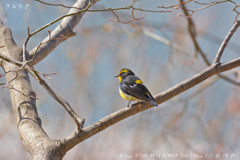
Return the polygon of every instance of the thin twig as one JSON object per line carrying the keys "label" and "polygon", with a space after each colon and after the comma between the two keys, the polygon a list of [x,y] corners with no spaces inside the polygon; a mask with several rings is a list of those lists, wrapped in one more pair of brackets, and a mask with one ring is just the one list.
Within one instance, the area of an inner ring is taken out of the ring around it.
{"label": "thin twig", "polygon": [[[194,0],[189,0],[186,2],[181,1],[181,3],[179,3],[179,4],[167,7],[165,7],[162,5],[163,6],[158,6],[158,8],[168,9],[172,8],[177,9],[185,9],[183,10],[188,11],[192,13],[187,15],[189,16],[185,16],[180,14],[177,15],[184,17],[189,18],[193,15],[193,13],[198,11],[203,10],[217,4],[228,2],[230,2],[236,5],[234,9],[232,10],[235,11],[237,14],[236,19],[240,13],[237,11],[236,10],[237,7],[240,7],[240,6],[236,4],[236,3],[231,0],[225,0],[216,2],[204,3],[198,2]],[[205,5],[204,7],[193,10],[187,9],[184,7],[182,7],[188,3],[190,2],[193,2],[198,4]]]}
{"label": "thin twig", "polygon": [[132,9],[132,19],[131,20],[126,22],[120,21],[120,20],[117,14],[112,10],[111,9],[110,7],[109,10],[111,10],[112,13],[116,16],[117,20],[112,20],[108,19],[108,21],[117,22],[125,24],[129,23],[135,20],[140,20],[144,18],[146,16],[144,15],[143,17],[139,18],[135,18],[134,15],[134,9]]}
{"label": "thin twig", "polygon": [[240,12],[239,12],[236,10],[239,6],[240,8],[240,5],[236,4],[235,2],[231,0],[226,0],[228,1],[236,5],[235,6],[233,9],[233,12],[234,10],[237,14],[235,18],[235,23],[237,20],[237,19],[240,14]]}
{"label": "thin twig", "polygon": [[[96,3],[96,2],[100,0],[96,0],[96,1],[92,3],[90,1],[92,0],[89,0],[89,4],[86,6],[87,7],[79,11],[65,15],[62,16],[47,24],[33,32],[30,34],[34,35],[39,32],[55,23],[62,19],[66,17],[72,16],[78,14],[82,12],[89,11],[89,9],[88,11],[89,7]],[[107,10],[102,10],[105,11]]]}
{"label": "thin twig", "polygon": [[0,58],[8,62],[16,65],[21,66],[23,65],[23,62],[18,61],[13,59],[1,54],[0,52]]}
{"label": "thin twig", "polygon": [[173,8],[179,7],[180,6],[184,4],[186,4],[192,1],[193,0],[188,0],[187,2],[183,2],[179,4],[167,7],[165,7],[162,5],[163,6],[158,6],[158,8],[168,9]]}
{"label": "thin twig", "polygon": [[17,71],[12,70],[6,71],[2,65],[1,63],[0,66],[3,70],[4,72],[4,74],[0,74],[0,77],[4,77],[7,73],[15,72]]}
{"label": "thin twig", "polygon": [[69,37],[61,35],[61,37],[59,38],[51,39],[51,33],[52,32],[48,31],[49,35],[49,39],[45,42],[42,42],[38,45],[36,50],[35,51],[33,56],[31,60],[27,61],[28,64],[33,61],[34,61],[36,54],[39,49],[42,45],[47,43],[51,41],[58,40],[65,40]]}
{"label": "thin twig", "polygon": [[66,101],[51,89],[51,88],[34,70],[30,70],[29,72],[39,83],[57,102],[61,104],[72,118],[75,122],[77,125],[77,131],[81,130],[82,129],[84,125],[85,119],[81,119],[75,112],[71,107],[67,101]]}
{"label": "thin twig", "polygon": [[[222,3],[227,2],[227,0],[224,1],[214,2],[203,4],[205,3],[200,3],[198,4],[206,5],[207,5],[207,6],[194,10],[188,10],[186,11],[191,11],[192,13],[188,16],[186,17],[189,18],[193,15],[194,11],[195,12],[208,8],[214,5]],[[193,2],[198,3],[196,1]],[[178,7],[182,9],[180,6]],[[182,16],[181,14],[180,16]]]}
{"label": "thin twig", "polygon": [[30,33],[29,27],[27,27],[27,30],[28,36],[23,45],[23,62],[27,61],[26,60],[26,47],[28,42],[32,35]]}
{"label": "thin twig", "polygon": [[36,93],[32,95],[27,95],[15,88],[13,85],[9,84],[5,87],[4,85],[3,88],[5,88],[12,89],[16,91],[22,95],[28,97],[34,98],[35,99],[39,99],[39,97],[36,97],[37,93]]}
{"label": "thin twig", "polygon": [[47,5],[56,6],[60,6],[65,8],[69,8],[82,9],[82,6],[81,8],[75,7],[66,6],[62,4],[56,4],[48,3],[38,0],[34,0],[36,1],[43,4]]}
{"label": "thin twig", "polygon": [[213,62],[213,63],[217,63],[221,61],[220,60],[225,49],[228,43],[233,35],[236,31],[237,29],[240,25],[240,20],[237,20],[233,27],[231,29],[226,37],[222,43],[220,48],[219,49],[219,50]]}

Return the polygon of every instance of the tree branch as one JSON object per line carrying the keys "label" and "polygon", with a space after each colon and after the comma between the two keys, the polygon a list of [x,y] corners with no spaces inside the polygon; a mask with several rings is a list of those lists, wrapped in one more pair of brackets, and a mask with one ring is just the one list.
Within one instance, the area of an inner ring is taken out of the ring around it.
{"label": "tree branch", "polygon": [[[63,106],[68,113],[73,119],[77,125],[77,130],[78,130],[82,129],[85,121],[85,119],[81,119],[75,112],[68,103],[67,101],[66,101],[51,89],[51,88],[38,74],[33,68],[28,67],[26,68],[28,71],[39,83],[55,100]],[[6,61],[16,65],[20,67],[24,65],[24,63],[19,61],[14,60],[5,56],[1,54],[0,53],[0,58],[4,59]]]}
{"label": "tree branch", "polygon": [[[199,52],[203,59],[205,63],[209,66],[211,65],[211,64],[204,53],[203,52],[198,43],[196,39],[196,30],[195,25],[192,19],[191,18],[192,17],[187,18],[188,23],[188,31],[190,35],[195,47],[196,53]],[[227,77],[223,76],[220,74],[218,74],[218,76],[226,81],[236,85],[239,85],[240,87],[240,83],[238,83],[232,80]],[[188,17],[189,15],[185,6],[186,5],[182,5],[182,8],[184,13],[186,17]],[[183,3],[183,0],[180,0],[180,3]],[[220,48],[221,50],[221,47]]]}
{"label": "tree branch", "polygon": [[34,0],[36,1],[43,4],[47,5],[56,6],[60,6],[66,8],[70,8],[81,9],[83,8],[74,7],[66,6],[62,4],[56,4],[48,3],[38,0]]}
{"label": "tree branch", "polygon": [[51,87],[38,75],[36,71],[32,70],[29,70],[29,72],[39,83],[57,102],[61,104],[72,118],[75,122],[77,125],[77,130],[81,130],[82,129],[84,125],[85,119],[81,119],[75,112],[71,107],[67,101],[66,101],[51,89]]}
{"label": "tree branch", "polygon": [[[68,13],[68,14],[61,17],[46,25],[40,29],[30,34],[36,34],[34,33],[38,32],[52,24],[61,19],[63,19],[61,22],[51,33],[52,38],[54,39],[61,36],[62,35],[69,37],[74,36],[77,34],[73,32],[73,28],[78,24],[82,17],[85,13],[84,10],[89,7],[89,0],[78,0],[73,6]],[[52,41],[46,44],[43,44],[36,53],[35,58],[36,59],[29,64],[32,66],[33,66],[42,60],[55,49],[58,45],[64,41],[65,40],[60,40],[58,41]],[[29,53],[30,57],[33,57],[37,48],[37,45],[36,47],[32,49]],[[48,36],[42,41],[43,42],[44,42],[48,40]],[[91,3],[94,3],[98,0],[91,0]],[[79,11],[80,10],[75,8],[81,8],[83,5],[83,9]]]}
{"label": "tree branch", "polygon": [[219,49],[219,50],[213,62],[213,63],[217,63],[221,61],[220,60],[225,49],[227,45],[234,33],[235,33],[237,29],[240,25],[240,21],[238,20],[237,20],[234,25],[231,29],[226,37],[222,43],[220,48]]}

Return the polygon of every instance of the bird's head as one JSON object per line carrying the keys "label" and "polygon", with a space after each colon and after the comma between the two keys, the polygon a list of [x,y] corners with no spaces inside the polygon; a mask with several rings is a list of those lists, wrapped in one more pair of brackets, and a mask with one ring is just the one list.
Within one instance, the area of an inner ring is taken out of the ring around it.
{"label": "bird's head", "polygon": [[131,70],[127,68],[123,68],[119,73],[119,74],[114,77],[118,77],[120,82],[128,76],[131,75],[135,75]]}

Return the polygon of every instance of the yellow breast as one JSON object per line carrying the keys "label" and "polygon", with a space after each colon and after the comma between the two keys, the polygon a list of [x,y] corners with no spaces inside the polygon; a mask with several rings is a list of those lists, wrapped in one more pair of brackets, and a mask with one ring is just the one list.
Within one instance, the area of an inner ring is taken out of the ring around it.
{"label": "yellow breast", "polygon": [[124,97],[125,100],[132,101],[137,101],[140,100],[136,98],[123,92],[120,88],[119,86],[119,92],[123,99]]}

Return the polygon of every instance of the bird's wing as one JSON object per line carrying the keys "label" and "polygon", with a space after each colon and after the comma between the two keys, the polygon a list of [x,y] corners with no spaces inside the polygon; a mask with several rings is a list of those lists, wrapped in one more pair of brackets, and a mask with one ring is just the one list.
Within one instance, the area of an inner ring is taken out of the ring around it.
{"label": "bird's wing", "polygon": [[122,83],[120,83],[120,87],[123,92],[127,94],[137,98],[141,100],[146,101],[148,102],[150,97],[151,100],[152,99],[154,98],[152,96],[146,87],[142,84],[137,84],[129,85]]}

